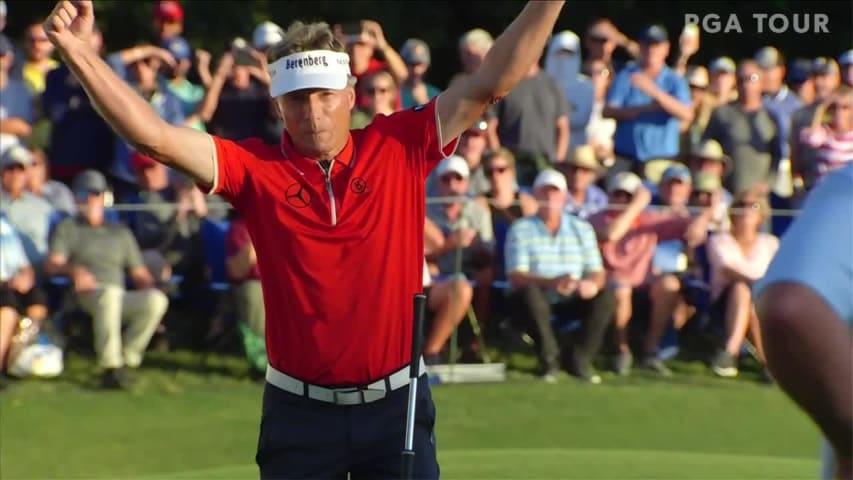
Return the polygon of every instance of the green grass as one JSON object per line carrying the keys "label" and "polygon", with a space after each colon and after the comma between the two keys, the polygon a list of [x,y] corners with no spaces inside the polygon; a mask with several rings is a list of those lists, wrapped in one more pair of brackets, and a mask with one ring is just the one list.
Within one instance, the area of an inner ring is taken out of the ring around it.
{"label": "green grass", "polygon": [[[700,364],[678,363],[676,376],[665,380],[638,373],[626,379],[606,375],[604,385],[584,386],[565,376],[557,385],[543,384],[515,371],[510,382],[498,385],[443,385],[432,389],[438,411],[437,438],[443,478],[473,479],[500,478],[678,478],[725,479],[816,478],[819,434],[811,424],[778,389],[743,380],[719,380],[711,377]],[[198,371],[199,357],[187,353],[151,354],[140,376],[140,383],[130,393],[103,393],[90,387],[90,359],[69,357],[66,376],[58,380],[17,382],[0,396],[0,478],[140,478],[160,480],[178,478],[258,478],[254,462],[262,385],[244,378],[245,367],[238,358],[214,357],[206,371]]]}

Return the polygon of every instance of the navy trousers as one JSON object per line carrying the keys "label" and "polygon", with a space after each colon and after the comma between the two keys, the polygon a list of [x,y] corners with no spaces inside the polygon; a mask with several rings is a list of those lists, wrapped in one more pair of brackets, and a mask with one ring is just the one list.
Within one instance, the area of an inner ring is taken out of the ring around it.
{"label": "navy trousers", "polygon": [[[355,406],[339,406],[291,394],[267,383],[264,390],[262,415],[256,460],[262,479],[346,479],[348,474],[355,480],[401,478],[401,453],[404,447],[406,414],[409,388],[405,386],[374,402]],[[414,479],[438,479],[440,471],[437,461],[434,431],[436,412],[426,375],[421,375],[418,384],[413,448],[415,452]]]}

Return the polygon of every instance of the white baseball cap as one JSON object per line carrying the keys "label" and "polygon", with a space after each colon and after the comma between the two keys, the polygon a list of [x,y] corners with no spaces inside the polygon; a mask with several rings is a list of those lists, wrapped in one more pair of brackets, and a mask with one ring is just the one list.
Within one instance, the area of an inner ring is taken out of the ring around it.
{"label": "white baseball cap", "polygon": [[455,173],[467,179],[470,175],[470,170],[466,161],[463,157],[456,155],[444,158],[435,169],[436,174],[439,178],[448,173]]}
{"label": "white baseball cap", "polygon": [[259,50],[262,50],[283,40],[284,36],[284,32],[282,28],[273,22],[265,21],[257,26],[254,31],[252,38],[252,42],[254,47]]}
{"label": "white baseball cap", "polygon": [[566,178],[563,174],[553,169],[546,169],[539,173],[536,177],[533,184],[533,189],[537,190],[542,187],[549,186],[556,188],[561,191],[565,192],[568,190]]}
{"label": "white baseball cap", "polygon": [[564,50],[576,53],[579,52],[580,46],[580,40],[577,34],[571,31],[567,30],[559,33],[554,36],[550,46],[551,46],[552,51]]}
{"label": "white baseball cap", "polygon": [[616,191],[624,191],[633,195],[643,183],[639,176],[631,172],[620,172],[609,179],[607,183],[607,192],[612,193]]}
{"label": "white baseball cap", "polygon": [[270,87],[270,93],[273,98],[298,90],[315,88],[341,90],[347,86],[351,74],[349,56],[345,53],[328,50],[314,50],[295,53],[279,59],[269,65],[268,70],[271,78]]}

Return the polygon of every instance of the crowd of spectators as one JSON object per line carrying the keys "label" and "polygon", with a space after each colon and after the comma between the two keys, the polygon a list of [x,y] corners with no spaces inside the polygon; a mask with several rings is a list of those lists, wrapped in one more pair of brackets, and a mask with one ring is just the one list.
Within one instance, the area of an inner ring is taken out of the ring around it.
{"label": "crowd of spectators", "polygon": [[[427,181],[424,275],[430,318],[424,352],[428,365],[447,362],[449,337],[469,317],[489,338],[525,333],[540,354],[542,379],[552,382],[561,368],[587,382],[601,382],[594,366],[605,363],[624,376],[634,365],[664,375],[672,374],[666,363],[678,345],[679,333],[697,323],[720,332],[709,362],[716,375],[737,376],[739,356],[746,350],[762,365],[764,356],[749,287],[764,274],[791,216],[771,215],[771,208],[796,210],[809,190],[835,169],[853,159],[853,49],[811,59],[789,59],[772,46],[699,65],[690,61],[699,51],[698,32],[687,28],[675,39],[663,25],[649,25],[631,39],[609,19],[597,19],[584,32],[556,31],[546,50],[521,83],[462,135],[456,152],[438,165]],[[264,312],[255,252],[243,221],[217,196],[205,196],[189,179],[138,152],[117,137],[99,116],[69,69],[57,58],[40,23],[34,21],[19,40],[0,35],[0,229],[3,251],[0,267],[0,370],[13,363],[19,324],[61,324],[70,311],[83,312],[92,322],[92,342],[104,387],[125,387],[155,337],[168,338],[165,319],[181,305],[216,304],[204,313],[210,339],[237,322],[247,352],[264,336]],[[91,40],[114,70],[168,122],[236,140],[253,136],[277,144],[284,128],[269,99],[265,51],[284,36],[283,28],[266,20],[248,38],[236,37],[218,60],[183,39],[184,11],[177,1],[156,2],[150,41],[113,52],[98,32]],[[430,46],[415,37],[394,48],[377,22],[367,20],[333,27],[350,56],[357,93],[351,128],[364,128],[375,117],[414,107],[440,94],[441,88],[429,82]],[[449,83],[459,81],[477,68],[494,41],[490,32],[473,28],[458,40],[460,71]],[[462,354],[478,359],[482,343],[463,340]],[[253,365],[262,370],[265,352],[252,348]],[[6,23],[6,6],[0,0],[0,26]]]}

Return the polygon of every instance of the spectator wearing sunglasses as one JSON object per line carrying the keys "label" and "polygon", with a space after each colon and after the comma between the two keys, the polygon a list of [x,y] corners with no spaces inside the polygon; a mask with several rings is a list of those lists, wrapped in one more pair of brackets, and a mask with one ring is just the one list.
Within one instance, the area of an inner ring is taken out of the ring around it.
{"label": "spectator wearing sunglasses", "polygon": [[364,106],[359,108],[352,116],[351,121],[351,128],[356,129],[364,128],[371,123],[374,117],[378,115],[390,115],[396,110],[395,106],[398,94],[398,90],[392,75],[386,71],[382,70],[368,75],[363,79],[363,83],[357,85],[358,88],[364,101]]}
{"label": "spectator wearing sunglasses", "polygon": [[488,153],[484,158],[483,164],[485,175],[489,182],[490,186],[489,190],[477,198],[482,207],[490,211],[495,241],[495,278],[499,280],[505,280],[504,263],[504,245],[507,232],[513,223],[520,218],[535,214],[538,208],[535,198],[528,193],[519,191],[515,178],[515,157],[508,149],[501,149],[495,152]]}
{"label": "spectator wearing sunglasses", "polygon": [[596,184],[600,176],[604,174],[605,170],[597,159],[592,146],[586,145],[577,148],[568,162],[558,165],[558,169],[564,174],[567,180],[567,200],[565,209],[569,213],[583,219],[587,219],[592,215],[606,208],[608,200],[606,194]]}
{"label": "spectator wearing sunglasses", "polygon": [[651,269],[652,260],[658,244],[663,241],[683,239],[689,249],[704,242],[710,217],[710,209],[693,218],[669,212],[646,211],[652,200],[651,192],[645,188],[639,176],[630,172],[620,172],[607,181],[609,208],[592,216],[589,220],[596,231],[608,278],[608,286],[616,295],[615,326],[617,353],[614,368],[621,375],[628,375],[633,363],[633,355],[629,347],[628,323],[639,315],[634,310],[646,310],[645,303],[649,303],[649,327],[644,339],[641,361],[642,368],[667,376],[672,374],[658,354],[658,347],[680,298],[681,282],[674,274],[654,275]]}
{"label": "spectator wearing sunglasses", "polygon": [[48,249],[49,227],[54,210],[47,201],[33,194],[27,190],[27,181],[28,171],[33,161],[30,151],[22,145],[15,145],[6,149],[0,157],[0,209],[20,235],[29,261],[36,268],[36,272],[40,277],[42,261]]}
{"label": "spectator wearing sunglasses", "polygon": [[[789,135],[790,124],[793,113],[802,107],[803,103],[795,93],[786,86],[784,81],[786,72],[785,59],[781,52],[773,47],[764,47],[757,52],[754,59],[761,69],[761,78],[763,85],[763,100],[765,105],[779,120],[782,138],[787,139]],[[789,158],[787,142],[783,142],[782,158]]]}
{"label": "spectator wearing sunglasses", "polygon": [[45,80],[48,72],[58,67],[59,62],[52,58],[54,48],[47,36],[41,23],[34,23],[27,26],[25,33],[25,46],[24,50],[26,57],[22,67],[22,77],[26,86],[34,96],[40,95],[45,90]]}
{"label": "spectator wearing sunglasses", "polygon": [[734,61],[730,57],[722,56],[714,59],[708,64],[709,80],[709,86],[708,91],[711,97],[715,101],[713,106],[719,106],[724,105],[736,100],[738,95],[737,90],[736,71],[737,67]]}
{"label": "spectator wearing sunglasses", "polygon": [[707,253],[710,266],[712,318],[725,326],[726,336],[721,347],[711,360],[711,367],[714,373],[722,377],[733,377],[738,375],[737,361],[744,339],[747,335],[755,348],[759,363],[766,365],[758,319],[756,315],[752,294],[752,285],[763,277],[779,246],[778,237],[760,231],[770,213],[769,204],[762,195],[748,191],[737,195],[730,208],[731,228],[729,232],[720,232],[710,237],[707,244]]}
{"label": "spectator wearing sunglasses", "polygon": [[817,111],[811,126],[801,131],[801,141],[810,147],[816,150],[818,164],[817,168],[818,180],[831,172],[848,164],[853,161],[853,89],[845,85],[838,88],[822,106]]}
{"label": "spectator wearing sunglasses", "polygon": [[720,143],[726,155],[732,158],[732,167],[724,180],[724,186],[735,194],[755,188],[767,192],[774,172],[782,157],[783,151],[782,146],[785,141],[778,117],[769,110],[763,102],[762,95],[763,84],[761,78],[762,73],[758,64],[751,60],[746,60],[739,65],[737,70],[738,100],[716,108],[712,114],[702,140],[713,139]]}
{"label": "spectator wearing sunglasses", "polygon": [[589,60],[602,60],[610,72],[614,74],[620,71],[625,65],[625,60],[616,57],[615,53],[620,50],[626,54],[631,61],[640,57],[640,47],[638,43],[633,41],[620,31],[609,18],[601,18],[595,20],[590,24],[584,37],[584,45],[589,53]]}

